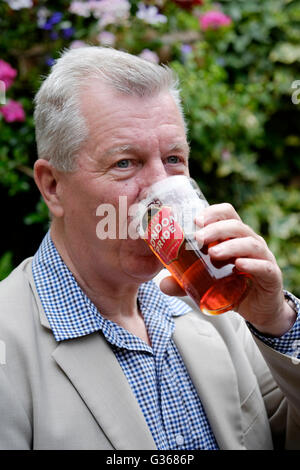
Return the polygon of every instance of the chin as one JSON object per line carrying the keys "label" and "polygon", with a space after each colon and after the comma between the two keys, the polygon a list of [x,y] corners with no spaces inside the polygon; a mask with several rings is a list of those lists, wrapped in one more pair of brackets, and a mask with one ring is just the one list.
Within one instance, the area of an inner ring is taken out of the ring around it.
{"label": "chin", "polygon": [[154,278],[163,268],[163,267],[159,260],[152,254],[152,256],[146,255],[148,256],[139,256],[133,261],[123,266],[123,270],[129,275],[133,278],[140,281],[141,283],[146,282]]}
{"label": "chin", "polygon": [[122,247],[120,259],[122,271],[129,275],[132,278],[141,282],[146,282],[152,279],[160,272],[163,267],[160,261],[153,253],[144,240],[127,241]]}

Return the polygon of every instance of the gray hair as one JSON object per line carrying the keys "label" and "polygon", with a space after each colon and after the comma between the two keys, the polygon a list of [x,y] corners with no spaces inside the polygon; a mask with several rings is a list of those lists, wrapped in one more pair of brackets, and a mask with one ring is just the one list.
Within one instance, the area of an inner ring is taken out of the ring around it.
{"label": "gray hair", "polygon": [[73,171],[76,167],[76,159],[82,143],[88,138],[88,129],[83,115],[80,110],[80,95],[84,85],[88,85],[89,80],[95,78],[114,89],[124,94],[139,96],[153,96],[163,91],[168,91],[174,100],[184,121],[184,117],[179,94],[178,80],[171,69],[164,65],[158,65],[128,53],[105,47],[88,46],[82,48],[66,50],[56,62],[49,75],[44,81],[35,98],[35,110],[34,115],[38,156],[49,161],[53,166],[62,171]]}

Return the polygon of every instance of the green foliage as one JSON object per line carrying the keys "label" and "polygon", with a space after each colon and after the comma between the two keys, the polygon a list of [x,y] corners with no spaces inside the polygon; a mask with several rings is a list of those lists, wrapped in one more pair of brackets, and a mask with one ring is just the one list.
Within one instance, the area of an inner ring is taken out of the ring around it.
{"label": "green foliage", "polygon": [[[135,54],[152,51],[161,63],[167,63],[179,74],[191,149],[191,173],[199,182],[210,203],[229,201],[234,205],[244,220],[265,238],[283,270],[285,287],[300,295],[300,155],[300,140],[299,97],[293,83],[300,78],[300,0],[293,0],[218,0],[218,7],[210,0],[204,0],[203,5],[185,10],[171,0],[145,0],[144,5],[156,5],[168,21],[150,23],[138,17],[139,0],[130,0],[128,15],[116,16],[113,23],[105,24],[103,15],[98,18],[92,13],[84,17],[69,11],[70,0],[58,0],[53,2],[35,1],[31,8],[11,9],[8,0],[0,5],[0,57],[17,70],[18,75],[5,97],[21,102],[26,114],[26,121],[9,123],[0,119],[0,185],[7,193],[5,204],[9,207],[17,196],[23,193],[32,194],[32,199],[23,216],[23,227],[39,226],[43,234],[48,225],[48,212],[34,188],[31,168],[36,157],[32,99],[40,83],[41,76],[48,73],[51,61],[59,56],[60,51],[77,40],[92,44],[103,44],[103,32],[111,33],[114,47],[127,50]],[[199,20],[200,16],[216,7],[233,20],[229,26],[202,30]],[[2,279],[17,262],[12,254],[16,248],[8,244],[11,236],[7,234],[4,254],[0,259],[0,275]],[[46,25],[56,12],[60,13],[60,19],[49,27],[41,26],[42,7],[47,9],[45,15]]]}
{"label": "green foliage", "polygon": [[12,260],[13,256],[12,252],[8,251],[1,256],[0,261],[0,280],[2,280],[9,275],[9,274],[13,268]]}

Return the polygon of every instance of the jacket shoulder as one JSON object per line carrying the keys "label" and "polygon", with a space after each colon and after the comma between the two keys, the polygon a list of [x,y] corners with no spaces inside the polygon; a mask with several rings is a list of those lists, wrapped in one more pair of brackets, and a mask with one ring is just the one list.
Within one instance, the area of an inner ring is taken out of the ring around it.
{"label": "jacket shoulder", "polygon": [[32,258],[27,258],[8,275],[5,279],[0,282],[0,302],[7,301],[16,301],[21,300],[20,295],[21,292],[29,288],[29,281],[28,272],[32,272],[31,271]]}
{"label": "jacket shoulder", "polygon": [[9,274],[9,276],[0,282],[0,321],[2,325],[4,319],[5,323],[12,321],[14,324],[20,316],[24,317],[24,311],[32,311],[33,295],[30,281],[32,258],[27,258]]}

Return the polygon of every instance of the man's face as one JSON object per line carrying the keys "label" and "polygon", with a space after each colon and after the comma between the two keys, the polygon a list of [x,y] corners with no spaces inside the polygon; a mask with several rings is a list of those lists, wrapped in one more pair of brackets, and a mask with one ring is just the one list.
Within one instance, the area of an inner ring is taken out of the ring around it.
{"label": "man's face", "polygon": [[[82,96],[82,108],[89,130],[88,140],[83,144],[79,155],[77,170],[73,173],[62,174],[60,189],[64,207],[64,227],[70,255],[77,265],[93,271],[93,275],[100,278],[104,276],[107,281],[122,282],[130,279],[139,282],[144,282],[152,278],[160,269],[161,265],[143,240],[130,238],[118,239],[119,196],[126,197],[127,208],[139,201],[146,189],[153,183],[175,174],[188,174],[188,148],[182,119],[172,97],[167,92],[154,97],[140,98],[119,94],[93,82],[88,90]],[[99,239],[96,233],[97,225],[101,219],[96,214],[100,204],[111,204],[116,208],[117,224],[117,239]]]}

